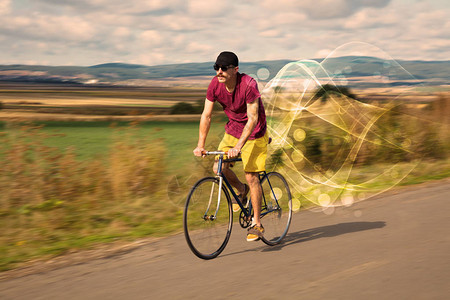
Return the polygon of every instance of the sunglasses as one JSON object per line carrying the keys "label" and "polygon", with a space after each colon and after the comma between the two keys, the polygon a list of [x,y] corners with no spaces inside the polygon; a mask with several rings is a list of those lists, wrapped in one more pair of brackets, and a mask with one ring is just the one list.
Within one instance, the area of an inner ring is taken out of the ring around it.
{"label": "sunglasses", "polygon": [[214,70],[217,71],[220,69],[224,72],[226,72],[229,68],[233,68],[235,66],[231,65],[227,66],[223,66],[216,64],[214,64]]}

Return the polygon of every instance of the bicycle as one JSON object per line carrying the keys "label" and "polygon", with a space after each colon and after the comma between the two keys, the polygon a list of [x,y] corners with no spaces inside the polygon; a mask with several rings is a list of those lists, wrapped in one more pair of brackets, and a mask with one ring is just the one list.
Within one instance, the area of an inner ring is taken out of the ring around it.
{"label": "bicycle", "polygon": [[[183,222],[185,238],[190,249],[198,257],[206,260],[215,258],[225,249],[231,234],[233,222],[232,202],[230,196],[230,192],[236,203],[240,206],[239,223],[242,228],[248,228],[252,222],[252,206],[250,197],[245,207],[239,199],[226,177],[222,172],[222,163],[243,161],[239,158],[223,159],[227,152],[213,151],[205,151],[204,155],[218,155],[219,157],[216,177],[205,177],[196,182],[188,195],[185,206]],[[260,239],[266,244],[272,246],[279,244],[288,232],[292,216],[292,199],[289,187],[284,177],[276,172],[264,172],[259,173],[259,178],[262,190],[261,219],[265,229],[264,236]]]}

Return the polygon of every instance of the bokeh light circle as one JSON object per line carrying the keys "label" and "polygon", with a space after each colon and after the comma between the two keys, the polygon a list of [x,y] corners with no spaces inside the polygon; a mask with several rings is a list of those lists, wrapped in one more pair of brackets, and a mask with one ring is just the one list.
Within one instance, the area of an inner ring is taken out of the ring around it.
{"label": "bokeh light circle", "polygon": [[295,198],[293,199],[292,200],[292,209],[293,211],[297,211],[300,210],[301,206],[301,202],[297,199]]}
{"label": "bokeh light circle", "polygon": [[331,215],[335,212],[335,208],[333,207],[326,207],[323,209],[323,213],[327,215]]}
{"label": "bokeh light circle", "polygon": [[291,156],[293,161],[297,163],[302,161],[304,158],[304,156],[302,152],[298,150],[296,151],[294,151]]}
{"label": "bokeh light circle", "polygon": [[328,207],[330,205],[331,201],[331,199],[329,195],[327,194],[320,194],[318,198],[318,200],[319,204],[323,207]]}
{"label": "bokeh light circle", "polygon": [[273,189],[273,193],[270,193],[270,195],[272,199],[273,201],[274,199],[274,195],[272,194],[275,194],[275,196],[277,199],[281,199],[283,195],[283,191],[280,188],[276,187],[274,188]]}
{"label": "bokeh light circle", "polygon": [[294,132],[294,139],[299,142],[301,142],[305,139],[306,135],[306,132],[302,129],[296,129]]}
{"label": "bokeh light circle", "polygon": [[266,80],[268,79],[270,75],[270,71],[266,68],[259,68],[257,71],[257,75],[258,79],[262,80]]}
{"label": "bokeh light circle", "polygon": [[350,206],[354,203],[354,199],[352,195],[348,195],[341,197],[341,203],[345,206]]}

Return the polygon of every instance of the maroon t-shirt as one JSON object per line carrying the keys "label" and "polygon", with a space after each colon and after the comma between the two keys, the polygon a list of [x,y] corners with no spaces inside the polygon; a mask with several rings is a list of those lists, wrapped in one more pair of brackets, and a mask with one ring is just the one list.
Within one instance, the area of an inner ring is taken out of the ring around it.
{"label": "maroon t-shirt", "polygon": [[237,73],[237,81],[235,89],[232,93],[228,92],[224,83],[220,83],[217,77],[214,77],[208,87],[206,99],[213,102],[217,101],[221,104],[229,120],[225,126],[225,132],[239,139],[248,120],[247,111],[247,103],[251,103],[256,100],[259,101],[258,121],[253,131],[249,137],[250,140],[262,137],[266,131],[266,120],[265,111],[261,100],[261,96],[258,89],[257,82],[251,77],[245,74]]}

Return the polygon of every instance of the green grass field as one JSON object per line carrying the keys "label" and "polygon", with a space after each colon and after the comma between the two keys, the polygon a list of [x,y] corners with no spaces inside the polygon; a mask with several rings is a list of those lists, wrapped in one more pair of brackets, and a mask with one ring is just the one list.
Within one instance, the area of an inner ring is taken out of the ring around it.
{"label": "green grass field", "polygon": [[[115,137],[117,137],[126,132],[133,127],[135,127],[134,132],[136,137],[146,140],[150,143],[156,139],[163,139],[168,153],[156,153],[153,155],[161,155],[165,157],[167,163],[168,171],[173,172],[185,166],[187,161],[191,161],[195,159],[192,154],[192,150],[196,147],[198,135],[198,121],[188,122],[141,122],[134,125],[129,122],[93,121],[94,122],[76,121],[47,121],[43,122],[35,122],[34,125],[43,125],[42,132],[48,135],[44,143],[48,146],[56,147],[62,150],[69,148],[73,148],[78,160],[91,159],[97,157],[102,157],[107,154]],[[224,126],[223,118],[218,117],[217,121],[213,122],[210,131],[208,139],[212,141],[209,145],[214,148],[214,142],[219,140],[224,131]],[[0,130],[5,130],[5,123],[0,121]]]}

